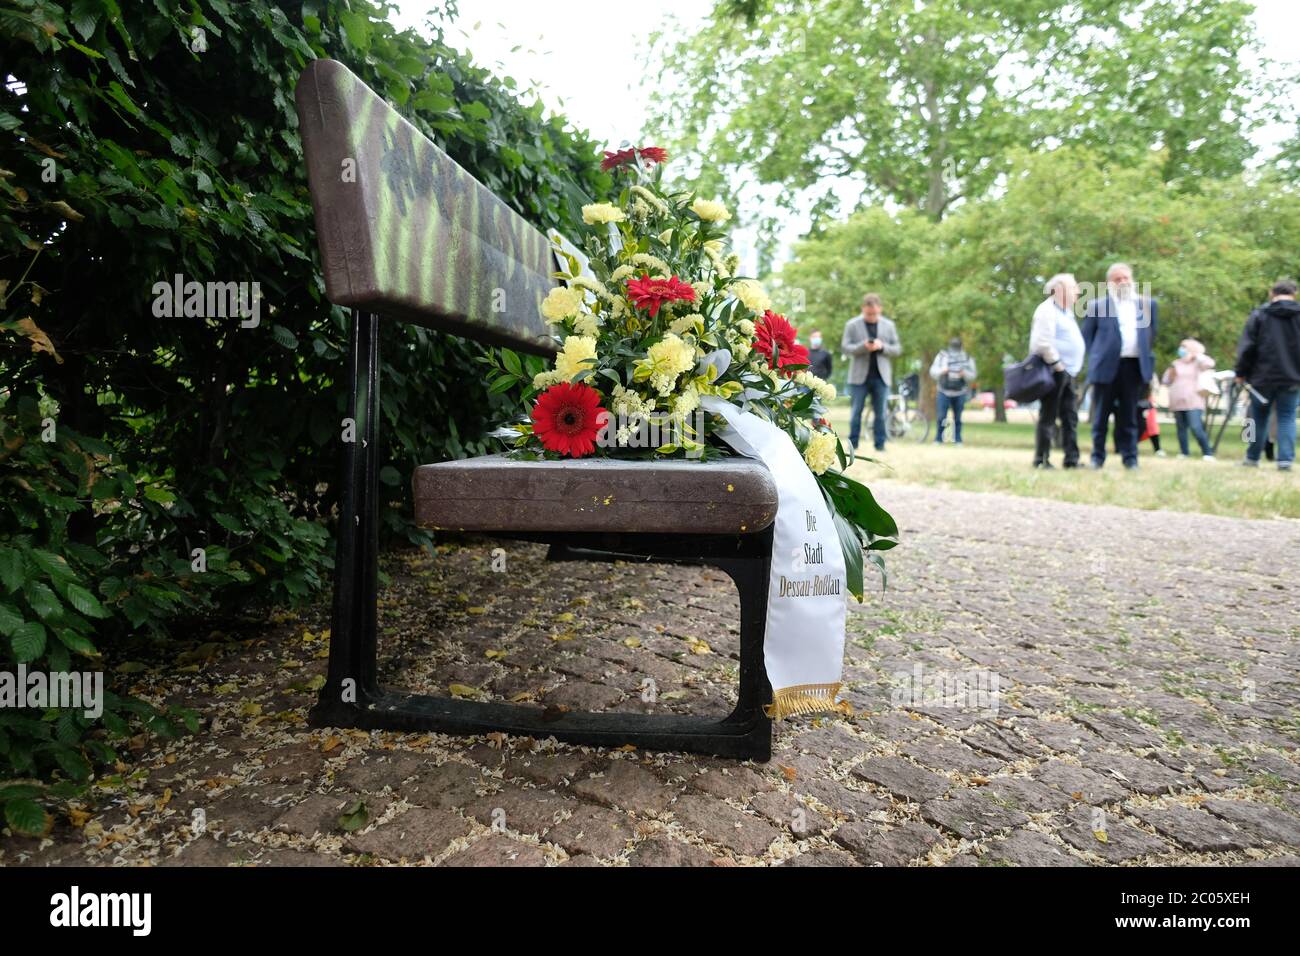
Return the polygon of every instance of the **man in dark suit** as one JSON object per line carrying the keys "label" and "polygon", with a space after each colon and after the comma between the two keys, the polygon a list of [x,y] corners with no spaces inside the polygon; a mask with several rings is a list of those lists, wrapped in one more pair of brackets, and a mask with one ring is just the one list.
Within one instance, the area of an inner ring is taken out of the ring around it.
{"label": "man in dark suit", "polygon": [[1157,328],[1158,307],[1155,300],[1139,296],[1135,289],[1131,266],[1116,262],[1106,271],[1107,296],[1088,301],[1081,331],[1087,352],[1088,368],[1087,380],[1093,389],[1091,420],[1093,441],[1091,465],[1096,470],[1104,466],[1109,422],[1113,410],[1115,417],[1115,444],[1126,468],[1138,467],[1138,442],[1140,433],[1137,406],[1154,372],[1153,344]]}

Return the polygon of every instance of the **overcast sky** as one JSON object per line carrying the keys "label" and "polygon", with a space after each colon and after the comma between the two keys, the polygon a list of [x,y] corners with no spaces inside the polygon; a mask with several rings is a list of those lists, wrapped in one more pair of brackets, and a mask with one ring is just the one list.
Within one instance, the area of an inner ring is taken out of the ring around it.
{"label": "overcast sky", "polygon": [[[657,27],[690,33],[713,5],[711,0],[643,0],[637,3],[611,3],[607,0],[565,0],[560,4],[526,0],[461,0],[462,14],[446,35],[453,46],[468,50],[479,64],[515,78],[522,88],[532,89],[550,109],[565,114],[576,126],[587,129],[597,143],[615,145],[635,138],[647,120],[649,87],[642,83],[640,73],[649,36]],[[1256,18],[1266,57],[1281,61],[1297,61],[1296,42],[1300,34],[1300,0],[1256,0]],[[396,0],[402,11],[396,19],[401,26],[421,26],[429,0]],[[1293,127],[1264,129],[1256,138],[1266,152],[1295,131]],[[787,245],[808,228],[807,220],[791,219],[784,238]],[[742,234],[734,237],[747,265],[752,266],[750,245]]]}

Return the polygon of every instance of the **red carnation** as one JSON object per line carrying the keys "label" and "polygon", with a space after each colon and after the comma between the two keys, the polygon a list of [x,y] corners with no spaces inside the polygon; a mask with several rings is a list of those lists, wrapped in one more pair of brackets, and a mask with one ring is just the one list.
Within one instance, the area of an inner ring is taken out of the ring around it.
{"label": "red carnation", "polygon": [[695,301],[695,292],[692,286],[679,280],[675,275],[667,279],[651,278],[646,274],[639,279],[627,280],[627,290],[638,309],[648,309],[651,317],[655,319],[662,304],[673,301]]}
{"label": "red carnation", "polygon": [[[805,347],[795,342],[797,331],[785,317],[768,310],[755,324],[755,339],[753,345],[754,349],[763,355],[771,365],[774,351],[777,355],[778,370],[785,370],[787,366],[803,366],[809,364],[809,354]],[[788,377],[793,375],[794,369],[784,372]]]}
{"label": "red carnation", "polygon": [[604,151],[604,157],[601,163],[601,167],[602,171],[607,171],[611,169],[634,161],[636,154],[636,150],[631,148],[614,151]]}
{"label": "red carnation", "polygon": [[650,162],[665,163],[668,157],[667,152],[663,147],[647,147],[637,150],[641,158]]}
{"label": "red carnation", "polygon": [[608,412],[600,405],[601,395],[596,389],[581,383],[561,383],[548,388],[538,398],[532,410],[534,431],[546,449],[577,458],[591,454],[595,449],[595,440],[607,420]]}

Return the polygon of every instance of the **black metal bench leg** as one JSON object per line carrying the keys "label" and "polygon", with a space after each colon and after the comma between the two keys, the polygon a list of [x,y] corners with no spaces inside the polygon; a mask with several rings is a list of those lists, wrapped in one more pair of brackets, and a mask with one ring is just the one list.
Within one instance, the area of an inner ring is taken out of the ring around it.
{"label": "black metal bench leg", "polygon": [[352,320],[349,377],[349,413],[354,422],[354,441],[344,445],[341,491],[341,506],[336,554],[329,665],[326,683],[309,717],[314,726],[354,726],[364,706],[378,695],[376,654],[377,650],[378,526],[377,522],[379,378],[378,316],[353,310]]}
{"label": "black metal bench leg", "polygon": [[770,569],[770,556],[717,563],[731,576],[737,587],[740,605],[740,651],[738,701],[727,722],[753,726],[755,731],[753,744],[763,752],[752,759],[765,760],[771,757],[771,721],[764,708],[772,702],[772,691],[765,671],[764,648]]}

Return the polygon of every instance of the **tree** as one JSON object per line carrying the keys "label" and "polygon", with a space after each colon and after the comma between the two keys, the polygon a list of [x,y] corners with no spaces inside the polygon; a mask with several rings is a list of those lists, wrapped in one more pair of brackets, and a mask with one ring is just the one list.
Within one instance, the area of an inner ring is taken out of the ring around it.
{"label": "tree", "polygon": [[1199,176],[1231,176],[1250,154],[1251,100],[1269,88],[1263,80],[1244,72],[1239,58],[1254,42],[1248,4],[1232,0],[1081,0],[1067,5],[1043,0],[749,0],[723,0],[701,32],[661,44],[662,73],[655,72],[663,131],[680,150],[710,157],[701,178],[718,187],[742,169],[762,183],[787,187],[779,202],[793,203],[799,190],[815,198],[817,213],[834,207],[834,191],[847,181],[861,187],[865,201],[891,201],[940,220],[958,199],[982,197],[1000,180],[1015,149],[1084,142],[1106,158],[1135,163],[1154,147],[1164,147],[1163,181],[1193,185]]}
{"label": "tree", "polygon": [[893,214],[870,208],[796,246],[793,259],[771,280],[781,301],[809,301],[828,337],[856,310],[856,301],[868,284],[884,294],[910,353],[930,357],[954,334],[961,335],[980,366],[982,383],[999,386],[1003,359],[1025,355],[1032,310],[1044,298],[1043,283],[1056,272],[1073,272],[1088,291],[1103,293],[1107,265],[1119,259],[1132,264],[1139,284],[1161,301],[1161,324],[1156,345],[1158,364],[1171,360],[1182,337],[1198,337],[1224,367],[1232,361],[1243,320],[1277,276],[1296,273],[1298,262],[1292,237],[1300,226],[1300,192],[1273,173],[1241,175],[1208,184],[1193,194],[1163,180],[1169,157],[1157,152],[1136,168],[1107,162],[1077,147],[1043,154],[1012,154],[1003,194],[965,204],[939,224],[906,210]]}

